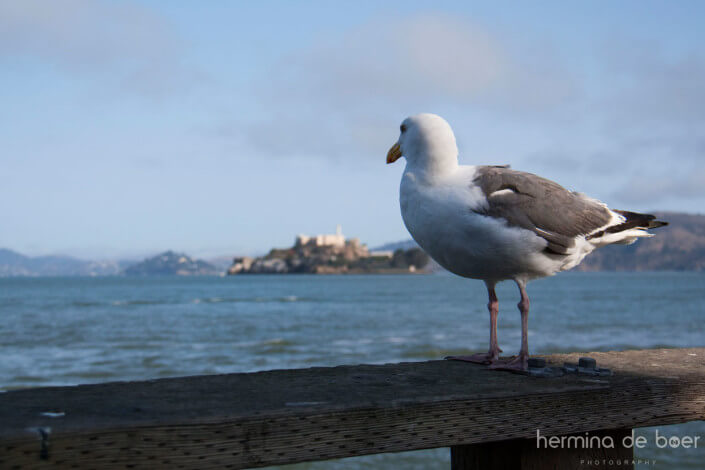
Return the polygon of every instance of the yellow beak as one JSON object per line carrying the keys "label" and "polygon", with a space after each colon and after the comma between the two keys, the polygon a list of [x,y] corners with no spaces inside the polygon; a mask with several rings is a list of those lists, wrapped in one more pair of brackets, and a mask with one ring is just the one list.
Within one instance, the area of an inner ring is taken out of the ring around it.
{"label": "yellow beak", "polygon": [[397,141],[390,149],[387,154],[387,158],[386,160],[387,164],[390,164],[394,162],[402,156],[402,155],[399,143]]}

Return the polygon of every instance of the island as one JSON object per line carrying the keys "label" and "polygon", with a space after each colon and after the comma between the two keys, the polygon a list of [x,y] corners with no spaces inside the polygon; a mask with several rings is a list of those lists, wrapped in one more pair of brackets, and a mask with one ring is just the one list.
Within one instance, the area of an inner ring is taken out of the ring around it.
{"label": "island", "polygon": [[165,252],[144,260],[125,269],[124,274],[130,276],[182,276],[205,275],[216,275],[220,274],[219,270],[214,266],[202,260],[194,259],[185,254],[175,252],[170,250]]}
{"label": "island", "polygon": [[390,251],[371,251],[357,238],[346,239],[339,225],[335,234],[327,234],[311,236],[305,235],[298,235],[293,246],[289,248],[273,249],[266,255],[261,257],[236,257],[228,271],[228,275],[253,274],[292,274],[296,273],[321,274],[359,274],[382,273],[417,273],[424,272],[429,263],[429,256],[418,247]]}

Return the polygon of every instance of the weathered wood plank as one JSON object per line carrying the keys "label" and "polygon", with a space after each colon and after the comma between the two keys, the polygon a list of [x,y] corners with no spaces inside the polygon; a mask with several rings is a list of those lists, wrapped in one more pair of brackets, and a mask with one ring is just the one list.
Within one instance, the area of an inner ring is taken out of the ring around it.
{"label": "weathered wood plank", "polygon": [[[209,376],[11,391],[0,395],[0,468],[240,468],[347,457],[368,454],[531,438],[535,437],[537,429],[548,436],[609,429],[680,423],[705,417],[705,348],[591,353],[600,366],[613,368],[615,376],[603,378],[569,376],[541,379],[488,370],[481,366],[451,361],[334,367]],[[37,428],[52,427],[46,445],[48,460],[40,460],[42,444]],[[580,354],[547,356],[549,363],[576,362]],[[42,412],[64,412],[65,416],[53,418],[42,416]]]}
{"label": "weathered wood plank", "polygon": [[[537,446],[536,439],[522,439],[456,446],[451,447],[451,470],[590,470],[596,468],[611,470],[626,470],[633,469],[634,452],[632,447],[622,445],[623,439],[632,434],[630,429],[622,429],[596,432],[589,434],[602,440],[608,436],[615,442],[614,447],[567,446],[556,448]],[[582,438],[583,434],[575,437]]]}

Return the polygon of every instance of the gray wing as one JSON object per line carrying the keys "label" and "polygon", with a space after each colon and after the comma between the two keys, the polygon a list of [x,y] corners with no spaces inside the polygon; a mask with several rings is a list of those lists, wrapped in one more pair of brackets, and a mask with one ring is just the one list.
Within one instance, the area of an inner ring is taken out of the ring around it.
{"label": "gray wing", "polygon": [[570,248],[575,247],[575,238],[580,235],[586,235],[606,225],[612,218],[610,211],[603,205],[578,193],[569,191],[556,183],[533,174],[513,170],[506,167],[488,166],[478,167],[474,183],[480,187],[487,199],[488,207],[475,211],[485,215],[506,220],[508,225],[520,227],[534,232],[548,242],[546,250],[556,254],[567,254]]}

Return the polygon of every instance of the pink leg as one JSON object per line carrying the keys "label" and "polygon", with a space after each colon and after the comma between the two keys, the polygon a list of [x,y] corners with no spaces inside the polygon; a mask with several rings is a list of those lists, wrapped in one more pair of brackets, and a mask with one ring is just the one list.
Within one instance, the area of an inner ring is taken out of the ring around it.
{"label": "pink leg", "polygon": [[528,369],[528,361],[529,357],[528,346],[528,316],[530,304],[529,298],[525,288],[526,282],[523,280],[518,280],[516,281],[520,291],[521,299],[518,305],[521,315],[522,331],[521,348],[518,356],[509,362],[503,363],[491,364],[489,367],[493,369],[506,370],[515,370],[524,371]]}
{"label": "pink leg", "polygon": [[488,309],[490,316],[490,346],[488,352],[466,356],[453,356],[448,359],[460,360],[475,363],[486,364],[493,364],[499,357],[499,353],[503,351],[499,348],[497,336],[498,301],[495,291],[495,282],[486,282],[489,300],[488,305]]}

